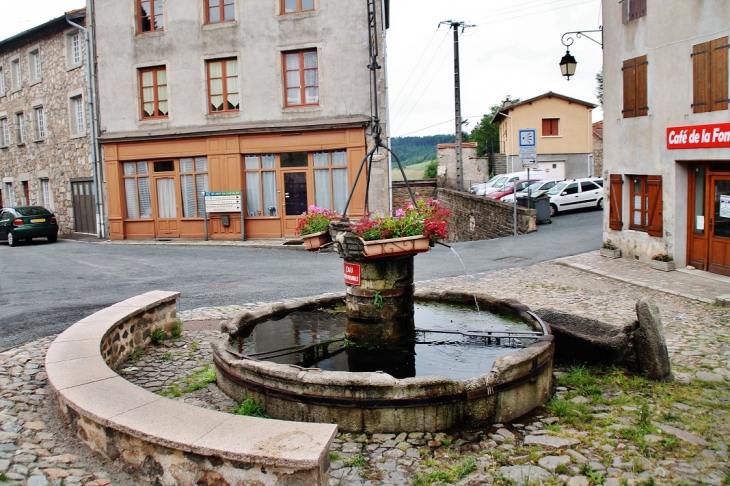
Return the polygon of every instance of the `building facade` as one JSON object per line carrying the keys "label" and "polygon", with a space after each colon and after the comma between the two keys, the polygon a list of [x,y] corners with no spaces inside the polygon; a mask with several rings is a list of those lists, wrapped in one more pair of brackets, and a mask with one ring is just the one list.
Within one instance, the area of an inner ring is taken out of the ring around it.
{"label": "building facade", "polygon": [[85,10],[79,10],[59,17],[0,42],[0,175],[2,179],[0,202],[3,206],[26,205],[42,205],[56,213],[61,233],[81,232],[94,234],[98,233],[93,182],[93,169],[87,92],[86,49],[83,32],[69,24],[67,20],[83,26],[85,19]]}
{"label": "building facade", "polygon": [[647,262],[654,254],[665,253],[674,257],[677,267],[688,266],[730,276],[730,119],[728,104],[728,64],[730,48],[730,3],[695,0],[650,1],[646,0],[625,0],[621,3],[605,2],[603,6],[604,32],[604,141],[604,176],[611,181],[607,184],[609,208],[605,215],[604,236],[633,258]]}
{"label": "building facade", "polygon": [[[173,2],[128,0],[92,2],[100,104],[100,138],[104,156],[110,238],[209,238],[220,239],[293,237],[299,217],[312,204],[342,213],[362,162],[372,143],[373,115],[377,110],[385,120],[385,31],[388,9],[388,0],[363,0],[357,3],[332,0],[271,0],[255,2],[236,0],[180,0]],[[368,209],[388,210],[389,178],[386,154],[376,154],[371,165]],[[207,221],[204,192],[242,192],[242,212],[211,212]],[[347,213],[358,217],[364,210],[366,176],[361,174]],[[377,90],[372,90],[371,57],[381,68],[376,71]]]}
{"label": "building facade", "polygon": [[593,176],[592,111],[597,105],[555,93],[549,92],[542,95],[516,103],[508,103],[492,118],[492,123],[498,123],[500,132],[500,152],[505,156],[507,172],[523,171],[519,158],[519,131],[523,129],[536,129],[537,165],[532,167],[548,171],[554,179],[589,177]]}

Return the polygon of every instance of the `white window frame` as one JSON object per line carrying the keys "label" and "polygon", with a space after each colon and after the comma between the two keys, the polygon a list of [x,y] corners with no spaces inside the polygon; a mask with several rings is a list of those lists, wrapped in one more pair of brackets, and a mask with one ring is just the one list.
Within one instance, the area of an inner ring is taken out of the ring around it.
{"label": "white window frame", "polygon": [[84,61],[82,43],[81,31],[77,28],[66,31],[65,41],[66,43],[66,71],[75,69],[83,65]]}
{"label": "white window frame", "polygon": [[0,97],[2,97],[6,95],[7,87],[5,79],[5,72],[3,68],[4,67],[0,65]]}
{"label": "white window frame", "polygon": [[36,134],[36,141],[40,141],[46,139],[45,114],[44,110],[42,105],[38,105],[33,107],[35,122]]}
{"label": "white window frame", "polygon": [[13,188],[13,182],[6,182],[2,185],[4,185],[3,196],[4,194],[4,203],[3,203],[5,207],[11,207],[15,206],[15,196]]}
{"label": "white window frame", "polygon": [[40,178],[40,187],[41,191],[39,204],[47,209],[52,211],[54,210],[52,192],[50,187],[50,183],[49,179],[45,178]]}
{"label": "white window frame", "polygon": [[0,117],[0,147],[7,148],[10,143],[10,130],[8,121],[7,116],[2,116],[4,117]]}
{"label": "white window frame", "polygon": [[38,83],[42,81],[42,62],[40,52],[40,47],[36,45],[28,49],[28,58],[29,80],[29,85],[33,85]]}
{"label": "white window frame", "polygon": [[11,76],[11,91],[13,92],[18,91],[22,89],[22,70],[19,56],[16,56],[10,60],[10,64],[11,68],[10,72]]}
{"label": "white window frame", "polygon": [[18,112],[15,114],[16,128],[17,132],[16,133],[16,141],[18,145],[22,145],[26,143],[27,139],[25,128],[25,116],[24,112]]}
{"label": "white window frame", "polygon": [[79,89],[69,93],[68,103],[69,115],[69,128],[70,138],[78,138],[86,136],[87,131],[85,101],[84,99],[83,90]]}

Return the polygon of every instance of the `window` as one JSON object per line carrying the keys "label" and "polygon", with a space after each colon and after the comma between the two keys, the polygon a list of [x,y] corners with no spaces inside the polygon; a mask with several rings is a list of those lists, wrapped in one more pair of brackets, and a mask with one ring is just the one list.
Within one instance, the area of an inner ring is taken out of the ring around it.
{"label": "window", "polygon": [[551,118],[547,119],[542,119],[542,137],[553,136],[559,136],[559,119],[555,118]]}
{"label": "window", "polygon": [[86,134],[85,117],[85,109],[82,95],[77,95],[69,98],[69,113],[70,133],[72,138],[82,136]]}
{"label": "window", "polygon": [[623,0],[624,4],[624,22],[631,21],[635,20],[639,18],[647,15],[647,0]]}
{"label": "window", "polygon": [[16,113],[16,125],[17,129],[16,134],[16,141],[18,144],[22,144],[26,142],[25,121],[24,113]]}
{"label": "window", "polygon": [[642,56],[624,61],[622,70],[623,74],[623,108],[622,112],[624,118],[644,116],[648,115],[647,71],[648,61],[646,56]]}
{"label": "window", "polygon": [[234,21],[235,19],[234,0],[205,0],[206,4],[206,16],[207,14],[206,22],[210,24],[223,22]]}
{"label": "window", "polygon": [[81,33],[77,30],[71,30],[66,35],[66,56],[67,70],[79,67],[82,63]]}
{"label": "window", "polygon": [[318,207],[327,208],[332,210],[339,214],[343,214],[347,202],[348,190],[347,151],[336,151],[334,152],[313,153],[314,167],[315,197],[315,203]]}
{"label": "window", "polygon": [[10,134],[8,121],[7,117],[0,118],[0,127],[1,131],[0,138],[1,145],[0,146],[4,147],[8,147],[10,143]]}
{"label": "window", "polygon": [[147,161],[140,161],[138,162],[125,162],[122,164],[123,168],[123,176],[125,192],[126,212],[126,217],[130,219],[152,218],[150,189],[148,165]]}
{"label": "window", "polygon": [[43,107],[34,107],[36,134],[36,140],[42,140],[46,138],[45,123],[44,111]]}
{"label": "window", "polygon": [[577,183],[570,183],[564,190],[561,194],[563,195],[567,195],[576,194],[579,192]]}
{"label": "window", "polygon": [[208,90],[210,113],[238,111],[240,106],[239,99],[238,76],[237,59],[227,59],[223,60],[210,61],[207,63],[208,79]]}
{"label": "window", "polygon": [[314,10],[314,0],[282,0],[282,13],[293,13],[297,12],[310,11]]}
{"label": "window", "polygon": [[140,70],[140,79],[142,110],[142,119],[155,118],[167,118],[168,114],[168,101],[167,90],[166,67],[155,67],[152,68]]}
{"label": "window", "polygon": [[730,47],[727,36],[718,39],[693,46],[692,58],[693,64],[693,102],[691,106],[694,114],[728,109],[728,51]]}
{"label": "window", "polygon": [[179,160],[180,168],[180,185],[182,194],[183,212],[183,217],[205,217],[205,201],[202,193],[209,191],[208,180],[208,163],[206,157],[197,157],[195,158],[183,158]]}
{"label": "window", "polygon": [[11,207],[15,206],[15,197],[13,189],[13,186],[11,182],[4,182],[4,190],[3,192],[5,197],[4,204],[5,207]]}
{"label": "window", "polygon": [[31,83],[35,83],[40,82],[42,77],[40,52],[38,48],[37,48],[29,52],[28,56],[29,66],[29,78]]}
{"label": "window", "polygon": [[11,61],[11,84],[13,91],[22,89],[22,77],[20,64],[20,60],[17,58]]}
{"label": "window", "polygon": [[6,87],[4,71],[1,65],[0,67],[0,97],[5,96],[6,92]]}
{"label": "window", "polygon": [[50,183],[48,179],[40,179],[41,193],[41,199],[40,204],[47,209],[52,211],[53,209],[52,195],[50,187]]}
{"label": "window", "polygon": [[286,106],[316,105],[319,101],[317,50],[301,51],[284,53],[285,77]]}
{"label": "window", "polygon": [[21,205],[22,205],[26,206],[30,204],[30,198],[29,185],[27,181],[22,181],[21,184]]}
{"label": "window", "polygon": [[246,207],[247,215],[252,217],[259,216],[277,216],[278,212],[276,173],[276,157],[270,154],[268,155],[247,155],[244,160],[246,187]]}
{"label": "window", "polygon": [[137,0],[138,4],[139,32],[163,31],[163,0]]}
{"label": "window", "polygon": [[662,236],[662,181],[661,176],[629,175],[630,185],[630,216],[629,229],[646,232],[652,236]]}

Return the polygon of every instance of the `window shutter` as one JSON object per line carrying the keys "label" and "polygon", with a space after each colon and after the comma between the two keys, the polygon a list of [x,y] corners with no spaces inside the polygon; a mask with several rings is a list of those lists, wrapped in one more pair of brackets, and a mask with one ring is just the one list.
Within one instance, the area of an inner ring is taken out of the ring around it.
{"label": "window shutter", "polygon": [[635,107],[636,105],[636,94],[635,59],[631,59],[624,61],[622,70],[623,72],[623,92],[624,100],[622,113],[624,118],[635,117],[636,113]]}
{"label": "window shutter", "polygon": [[635,82],[636,92],[635,106],[636,110],[636,116],[644,116],[648,115],[648,93],[647,80],[648,60],[647,55],[636,58],[636,78]]}
{"label": "window shutter", "polygon": [[648,211],[648,222],[647,231],[650,236],[655,236],[662,237],[662,231],[663,220],[662,215],[662,176],[651,176],[647,176],[647,191],[649,200]]}
{"label": "window shutter", "polygon": [[610,189],[609,196],[610,194],[609,211],[609,229],[620,230],[623,228],[622,215],[622,199],[623,177],[619,174],[610,174]]}
{"label": "window shutter", "polygon": [[709,67],[710,59],[709,48],[710,50],[710,42],[694,45],[692,54],[693,68],[693,101],[692,105],[693,113],[701,113],[710,111],[709,101],[710,97],[709,87],[710,81],[709,77],[710,73]]}
{"label": "window shutter", "polygon": [[546,136],[551,135],[550,129],[551,129],[550,119],[543,119],[542,122],[542,136]]}
{"label": "window shutter", "polygon": [[730,44],[728,44],[728,36],[710,42],[711,47],[710,54],[711,77],[710,96],[711,111],[724,110],[728,110],[728,50],[730,50]]}
{"label": "window shutter", "polygon": [[647,9],[646,0],[629,0],[629,20],[634,20],[638,18],[642,17],[646,15]]}

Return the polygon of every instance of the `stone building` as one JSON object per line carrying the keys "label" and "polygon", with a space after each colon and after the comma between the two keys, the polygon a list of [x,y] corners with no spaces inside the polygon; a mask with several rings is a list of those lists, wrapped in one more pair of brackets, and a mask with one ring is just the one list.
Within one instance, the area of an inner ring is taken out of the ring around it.
{"label": "stone building", "polygon": [[603,121],[594,122],[592,127],[593,133],[593,176],[599,177],[603,177]]}
{"label": "stone building", "polygon": [[0,201],[4,206],[21,205],[43,205],[56,213],[61,235],[73,231],[97,234],[93,182],[93,167],[87,99],[86,49],[83,32],[69,24],[68,20],[83,26],[85,19],[85,10],[71,12],[0,42],[0,176],[2,180]]}
{"label": "stone building", "polygon": [[[126,2],[92,1],[94,38],[97,60],[101,141],[104,159],[111,239],[177,237],[224,239],[293,237],[301,213],[312,203],[341,213],[362,161],[372,143],[374,112],[379,111],[384,140],[387,133],[385,122],[385,33],[388,26],[389,0],[361,0],[355,3],[330,0],[273,0],[265,2],[245,2],[241,0],[177,0],[173,2],[130,1]],[[388,211],[390,182],[385,154],[376,154],[371,165],[369,210]],[[212,212],[205,221],[205,192],[230,192],[241,195],[243,209]],[[358,216],[364,209],[366,177],[362,174],[347,212]],[[376,91],[369,67],[378,64]]]}
{"label": "stone building", "polygon": [[[484,182],[489,179],[489,174],[488,159],[485,157],[477,157],[477,142],[462,142],[462,158],[463,162],[462,173],[464,191],[472,185],[477,183]],[[454,143],[437,144],[437,159],[439,168],[438,177],[439,187],[445,187],[451,189],[458,190],[456,175],[456,151]]]}
{"label": "stone building", "polygon": [[608,176],[607,183],[609,209],[604,216],[604,237],[619,247],[625,255],[646,262],[659,253],[671,254],[677,267],[689,265],[701,270],[730,276],[730,116],[728,99],[730,50],[730,1],[666,0],[662,2],[629,0],[622,2],[604,2],[604,111],[606,123],[603,130],[605,140],[604,171]]}

